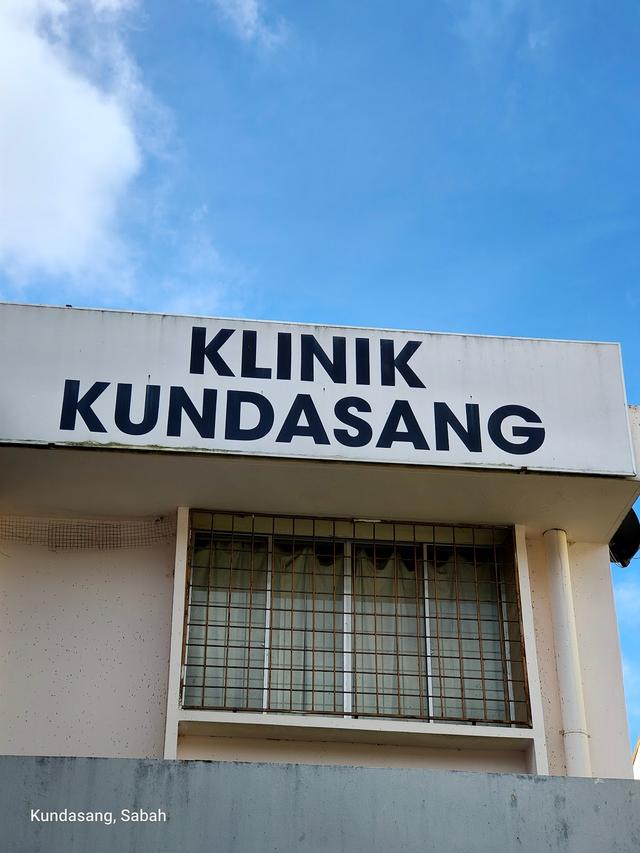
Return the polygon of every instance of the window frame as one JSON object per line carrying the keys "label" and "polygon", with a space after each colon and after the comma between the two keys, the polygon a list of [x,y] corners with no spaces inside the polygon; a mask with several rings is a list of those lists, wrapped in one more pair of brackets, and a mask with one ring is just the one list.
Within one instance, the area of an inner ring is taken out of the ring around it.
{"label": "window frame", "polygon": [[[513,556],[513,576],[507,582],[515,586],[515,602],[506,602],[500,592],[496,604],[499,610],[501,665],[506,674],[502,680],[505,686],[504,703],[508,709],[504,721],[479,717],[463,719],[434,715],[433,667],[431,651],[433,636],[430,623],[435,618],[431,614],[427,565],[428,542],[393,540],[393,545],[422,546],[422,563],[423,578],[421,600],[424,614],[424,633],[421,638],[425,648],[425,675],[428,716],[365,712],[353,713],[355,677],[353,590],[353,546],[358,545],[390,544],[373,539],[369,540],[355,536],[357,525],[370,525],[383,523],[364,520],[211,510],[189,509],[187,545],[179,707],[184,711],[301,715],[341,717],[347,719],[392,720],[455,725],[494,726],[507,730],[532,728],[532,709],[523,622],[515,528],[508,525],[430,524],[423,522],[397,521],[384,523],[407,527],[425,527],[476,530],[509,530],[511,552]],[[262,702],[260,708],[196,705],[188,705],[183,702],[187,659],[189,594],[192,570],[193,517],[200,513],[211,517],[211,537],[224,536],[228,531],[214,529],[213,516],[220,516],[250,519],[271,519],[272,533],[253,530],[234,533],[239,537],[249,536],[267,539],[268,559],[264,645]],[[339,712],[309,710],[277,709],[269,706],[272,641],[271,619],[272,615],[273,549],[275,540],[292,538],[301,541],[307,537],[275,532],[276,519],[292,522],[300,520],[310,523],[335,523],[352,525],[353,539],[341,535],[309,537],[311,539],[338,542],[344,547],[342,653],[343,662],[342,677],[343,709]],[[522,669],[522,698],[516,700],[513,691],[512,657],[510,653],[509,620],[508,607],[514,604],[517,610],[520,656],[518,664]],[[526,707],[526,720],[517,720],[514,711],[517,700]],[[483,703],[486,711],[485,679],[483,674]],[[499,591],[506,581],[496,579]],[[464,655],[459,655],[458,660],[464,660]],[[464,686],[464,675],[459,679]]]}

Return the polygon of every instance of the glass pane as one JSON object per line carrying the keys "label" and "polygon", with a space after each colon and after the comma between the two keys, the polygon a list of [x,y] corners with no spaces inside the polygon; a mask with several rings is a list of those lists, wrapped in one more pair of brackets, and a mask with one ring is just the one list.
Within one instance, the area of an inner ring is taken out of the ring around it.
{"label": "glass pane", "polygon": [[343,710],[343,614],[344,546],[341,542],[321,541],[304,542],[275,538],[273,546],[273,560],[270,663],[268,708],[277,711],[305,711],[311,713],[335,713]]}
{"label": "glass pane", "polygon": [[[513,569],[503,557],[501,570],[497,551],[510,547],[510,537],[503,537],[504,545],[487,544],[493,539],[491,530],[474,530],[475,548],[467,545],[468,536],[460,537],[456,534],[456,542],[464,538],[465,544],[448,549],[436,548],[432,575],[429,582],[429,604],[433,689],[438,698],[437,713],[446,719],[483,720],[498,723],[516,719],[517,700],[523,700],[523,683],[516,685],[510,668],[511,661],[518,662],[521,655],[519,620],[508,621],[511,612],[502,601],[498,571],[512,577]],[[448,643],[453,635],[453,627],[460,644],[460,679],[454,682],[449,677],[452,667]]]}
{"label": "glass pane", "polygon": [[191,514],[191,526],[195,529],[199,529],[210,530],[212,526],[212,515],[209,513],[198,513],[196,512]]}
{"label": "glass pane", "polygon": [[422,548],[411,545],[355,545],[353,547],[354,659],[356,663],[354,675],[354,713],[379,715],[426,716],[426,660],[424,638]]}
{"label": "glass pane", "polygon": [[189,688],[198,686],[200,691],[185,689],[184,704],[215,708],[258,709],[262,708],[262,695],[255,687],[262,685],[264,660],[264,640],[266,616],[266,594],[268,559],[267,539],[223,534],[203,534],[199,532],[193,536],[192,557],[192,586],[190,590],[186,644],[187,684]]}

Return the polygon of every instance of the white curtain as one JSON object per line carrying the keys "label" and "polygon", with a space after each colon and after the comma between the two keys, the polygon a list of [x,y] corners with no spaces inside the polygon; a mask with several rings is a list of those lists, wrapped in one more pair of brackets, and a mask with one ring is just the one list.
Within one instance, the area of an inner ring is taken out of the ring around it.
{"label": "white curtain", "polygon": [[341,543],[310,542],[275,539],[273,547],[273,565],[271,603],[269,709],[324,713],[341,712],[343,708],[343,547]]}
{"label": "white curtain", "polygon": [[428,569],[428,588],[430,621],[428,645],[430,653],[433,712],[435,717],[455,719],[489,719],[500,722],[508,718],[508,701],[505,676],[504,644],[501,638],[500,607],[493,548],[473,548],[436,545],[431,551]]}
{"label": "white curtain", "polygon": [[221,534],[210,540],[206,547],[194,548],[191,577],[189,627],[187,638],[187,683],[185,691],[185,704],[201,704],[205,707],[249,709],[261,709],[263,696],[263,674],[268,554],[266,538],[226,537]]}
{"label": "white curtain", "polygon": [[[528,710],[513,563],[508,541],[505,546],[370,544],[351,542],[352,614],[351,631],[352,713],[364,715],[411,716],[461,720],[526,721]],[[270,627],[267,631],[269,544],[267,537],[197,533],[193,540],[187,636],[184,702],[186,706],[262,710],[264,706],[264,664],[269,664],[266,710],[314,713],[344,713],[344,542],[274,537],[272,541]],[[425,619],[425,592],[429,606]]]}
{"label": "white curtain", "polygon": [[424,638],[422,549],[410,545],[406,546],[353,544],[354,571],[353,575],[354,669],[354,713],[411,716],[425,716],[427,712],[426,660]]}

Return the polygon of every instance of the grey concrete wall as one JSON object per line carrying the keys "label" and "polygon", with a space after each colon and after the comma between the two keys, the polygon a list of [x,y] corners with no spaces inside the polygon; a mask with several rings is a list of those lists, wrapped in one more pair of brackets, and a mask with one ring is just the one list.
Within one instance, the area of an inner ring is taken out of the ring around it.
{"label": "grey concrete wall", "polygon": [[[203,762],[167,762],[148,760],[0,757],[0,814],[3,852],[12,853],[94,853],[147,851],[157,853],[353,853],[497,853],[559,851],[571,853],[623,853],[640,850],[640,783],[624,780],[596,780],[440,771]],[[122,809],[166,810],[168,821],[161,823],[48,823],[30,822],[31,809],[110,810],[118,817]]]}

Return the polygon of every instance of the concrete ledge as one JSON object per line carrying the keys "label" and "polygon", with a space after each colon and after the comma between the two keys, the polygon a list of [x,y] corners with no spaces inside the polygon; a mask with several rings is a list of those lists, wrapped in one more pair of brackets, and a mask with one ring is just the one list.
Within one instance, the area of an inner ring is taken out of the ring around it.
{"label": "concrete ledge", "polygon": [[180,711],[178,729],[179,735],[195,735],[307,741],[427,746],[439,748],[502,749],[524,751],[534,742],[533,729],[478,725],[468,725],[401,720],[287,714],[203,711],[185,711]]}

